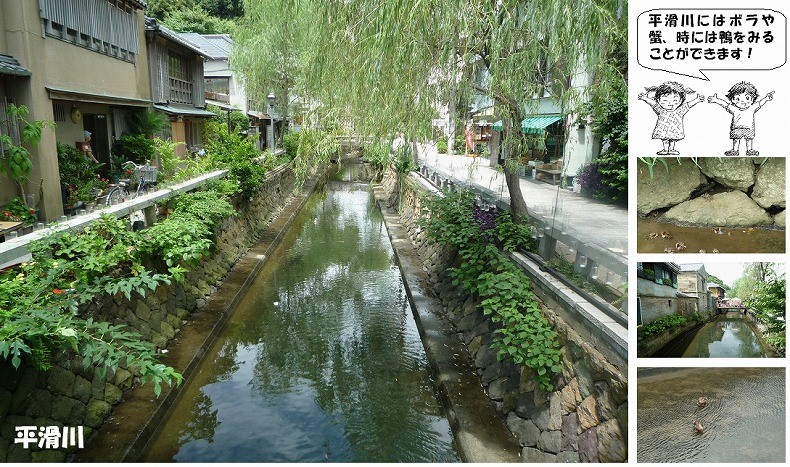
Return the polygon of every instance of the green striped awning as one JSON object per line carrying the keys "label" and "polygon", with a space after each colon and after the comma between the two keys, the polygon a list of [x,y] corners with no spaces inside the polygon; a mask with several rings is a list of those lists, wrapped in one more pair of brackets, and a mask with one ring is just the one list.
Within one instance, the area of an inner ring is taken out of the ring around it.
{"label": "green striped awning", "polygon": [[[522,132],[527,133],[540,133],[548,126],[557,121],[562,119],[562,115],[537,115],[525,118],[521,123]],[[499,131],[503,130],[503,123],[501,120],[493,123],[493,129]]]}

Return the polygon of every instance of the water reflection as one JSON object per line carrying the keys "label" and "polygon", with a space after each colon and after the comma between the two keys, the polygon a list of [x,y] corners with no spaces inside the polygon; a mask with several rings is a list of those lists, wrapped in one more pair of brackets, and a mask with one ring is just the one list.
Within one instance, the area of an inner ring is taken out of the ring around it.
{"label": "water reflection", "polygon": [[[381,217],[364,185],[330,183],[328,189],[313,194],[276,252],[257,278],[199,369],[147,454],[146,461],[187,461],[302,462],[333,461],[376,462],[416,461],[437,462],[457,461],[449,425],[434,392],[430,372]],[[338,178],[352,179],[346,172]]]}
{"label": "water reflection", "polygon": [[758,357],[775,357],[775,353],[761,340],[759,331],[741,315],[737,313],[728,313],[718,317],[713,321],[705,324],[693,331],[686,333],[660,350],[656,355],[660,357],[696,357],[703,358],[712,357],[717,358]]}
{"label": "water reflection", "polygon": [[[785,368],[690,368],[686,369],[640,369],[638,373],[637,432],[637,462],[785,462]],[[705,428],[702,434],[695,433],[692,420],[697,417]],[[702,396],[709,397],[709,403],[703,408],[697,407],[697,399]]]}

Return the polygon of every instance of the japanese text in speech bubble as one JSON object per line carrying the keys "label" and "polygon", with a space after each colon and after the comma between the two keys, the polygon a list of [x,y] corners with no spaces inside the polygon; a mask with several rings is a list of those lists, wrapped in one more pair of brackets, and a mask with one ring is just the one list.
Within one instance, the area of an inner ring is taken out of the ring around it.
{"label": "japanese text in speech bubble", "polygon": [[637,61],[643,67],[708,80],[703,70],[769,70],[781,67],[787,62],[787,19],[783,13],[769,9],[655,9],[641,13],[637,19]]}

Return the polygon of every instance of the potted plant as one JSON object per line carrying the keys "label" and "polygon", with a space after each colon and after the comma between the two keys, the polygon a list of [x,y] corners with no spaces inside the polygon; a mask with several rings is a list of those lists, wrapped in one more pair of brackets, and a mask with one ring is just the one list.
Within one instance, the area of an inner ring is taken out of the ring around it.
{"label": "potted plant", "polygon": [[[63,143],[57,143],[58,157],[63,200],[65,206],[69,206],[73,208],[81,198],[76,193],[84,186],[97,179],[98,169],[104,164],[98,163],[94,163],[85,156],[86,155],[74,147]],[[87,198],[87,194],[84,192],[82,198]]]}
{"label": "potted plant", "polygon": [[32,232],[32,225],[38,221],[38,213],[36,209],[27,207],[26,205],[20,197],[16,197],[10,201],[7,205],[0,207],[0,221],[17,222],[22,222],[23,235],[25,230],[30,229]]}

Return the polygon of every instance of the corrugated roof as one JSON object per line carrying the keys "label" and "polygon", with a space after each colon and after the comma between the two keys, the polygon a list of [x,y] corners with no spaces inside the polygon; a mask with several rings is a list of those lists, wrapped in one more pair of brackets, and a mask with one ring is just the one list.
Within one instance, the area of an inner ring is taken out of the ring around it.
{"label": "corrugated roof", "polygon": [[203,117],[213,117],[217,115],[212,112],[197,108],[193,107],[184,107],[172,105],[154,104],[153,107],[166,113],[176,115],[196,116]]}
{"label": "corrugated roof", "polygon": [[21,66],[18,60],[16,60],[13,56],[2,54],[0,54],[0,74],[12,75],[17,76],[31,76],[31,72],[27,69]]}
{"label": "corrugated roof", "polygon": [[225,34],[208,34],[204,35],[197,33],[179,33],[182,37],[198,46],[214,59],[227,59],[230,55],[233,44],[233,42],[229,35]]}

